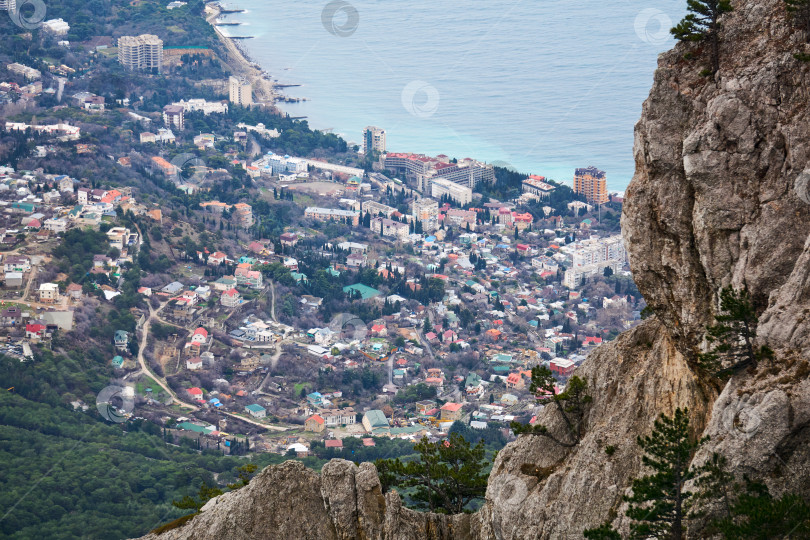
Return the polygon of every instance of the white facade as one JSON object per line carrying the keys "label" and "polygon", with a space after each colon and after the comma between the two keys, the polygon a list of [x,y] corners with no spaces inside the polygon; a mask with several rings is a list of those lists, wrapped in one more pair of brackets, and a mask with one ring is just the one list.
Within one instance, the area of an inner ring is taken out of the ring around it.
{"label": "white facade", "polygon": [[433,198],[440,199],[442,196],[447,195],[461,205],[472,203],[472,189],[443,178],[433,178],[430,183],[431,185],[431,194]]}
{"label": "white facade", "polygon": [[163,53],[163,41],[155,35],[148,34],[144,34],[139,36],[123,36],[118,39],[118,59],[121,64],[130,69],[156,69],[158,73],[162,73]]}

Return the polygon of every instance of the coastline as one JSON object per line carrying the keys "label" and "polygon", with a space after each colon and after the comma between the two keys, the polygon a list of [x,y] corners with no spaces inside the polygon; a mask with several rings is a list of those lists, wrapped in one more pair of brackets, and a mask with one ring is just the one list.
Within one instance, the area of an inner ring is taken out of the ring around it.
{"label": "coastline", "polygon": [[215,23],[221,14],[221,8],[217,3],[206,4],[206,11],[210,10],[211,14],[206,16],[206,20],[212,27],[226,51],[225,62],[234,74],[246,78],[252,85],[254,103],[267,107],[279,114],[284,114],[276,105],[276,101],[282,101],[286,98],[283,93],[279,91],[275,83],[268,79],[267,75],[256,63],[251,61],[245,52],[229,37],[224,35],[220,29]]}

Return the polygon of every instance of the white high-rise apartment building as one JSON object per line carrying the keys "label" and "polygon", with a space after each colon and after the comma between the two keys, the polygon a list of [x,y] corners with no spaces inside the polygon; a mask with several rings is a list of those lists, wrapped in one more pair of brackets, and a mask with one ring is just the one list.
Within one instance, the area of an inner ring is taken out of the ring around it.
{"label": "white high-rise apartment building", "polygon": [[363,150],[364,154],[368,154],[372,151],[376,151],[382,153],[386,152],[386,133],[383,129],[373,126],[367,126],[363,132]]}
{"label": "white high-rise apartment building", "polygon": [[16,8],[16,0],[0,0],[0,10],[4,10],[6,11],[13,12]]}
{"label": "white high-rise apartment building", "polygon": [[430,183],[431,185],[431,194],[433,198],[439,199],[446,194],[462,206],[472,202],[472,189],[444,178],[432,178]]}
{"label": "white high-rise apartment building", "polygon": [[163,41],[155,35],[148,34],[144,34],[139,36],[123,36],[118,39],[118,57],[121,64],[130,69],[156,69],[158,73],[162,73],[163,51]]}
{"label": "white high-rise apartment building", "polygon": [[229,94],[230,102],[238,105],[249,106],[253,104],[252,93],[252,86],[250,82],[243,78],[233,76],[229,76]]}

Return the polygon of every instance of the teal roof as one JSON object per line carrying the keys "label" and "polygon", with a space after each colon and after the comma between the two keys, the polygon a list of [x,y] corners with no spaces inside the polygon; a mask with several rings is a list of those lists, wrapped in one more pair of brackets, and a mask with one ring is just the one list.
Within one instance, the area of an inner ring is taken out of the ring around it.
{"label": "teal roof", "polygon": [[253,412],[265,412],[266,410],[265,408],[257,404],[253,404],[246,406],[246,409]]}
{"label": "teal roof", "polygon": [[506,372],[510,371],[510,367],[508,366],[495,366],[493,369],[494,371],[499,372]]}
{"label": "teal roof", "polygon": [[401,435],[412,434],[417,433],[425,429],[422,425],[413,425],[411,426],[390,428],[390,433],[392,436]]}
{"label": "teal roof", "polygon": [[124,360],[119,354],[112,359],[112,363],[113,367],[117,368],[121,367],[124,361]]}
{"label": "teal roof", "polygon": [[354,292],[358,292],[363,300],[366,300],[377,296],[381,293],[379,291],[373,288],[363,284],[359,283],[343,287],[343,292],[349,294],[353,294]]}
{"label": "teal roof", "polygon": [[473,372],[467,376],[465,383],[466,386],[476,386],[481,382],[481,378],[477,373]]}
{"label": "teal roof", "polygon": [[378,410],[370,410],[365,413],[364,418],[368,420],[372,429],[382,427],[388,428],[389,424],[387,419],[382,411]]}
{"label": "teal roof", "polygon": [[308,280],[306,274],[302,273],[295,272],[291,272],[291,275],[293,279],[297,282],[307,282]]}
{"label": "teal roof", "polygon": [[503,353],[498,353],[500,354],[496,354],[493,358],[493,361],[500,362],[512,362],[513,358],[512,355]]}
{"label": "teal roof", "polygon": [[213,429],[209,427],[205,427],[194,424],[190,422],[182,422],[176,426],[180,429],[191,431],[199,433],[209,433],[213,431]]}
{"label": "teal roof", "polygon": [[332,275],[332,276],[337,277],[341,275],[341,272],[337,270],[332,267],[329,267],[327,271]]}

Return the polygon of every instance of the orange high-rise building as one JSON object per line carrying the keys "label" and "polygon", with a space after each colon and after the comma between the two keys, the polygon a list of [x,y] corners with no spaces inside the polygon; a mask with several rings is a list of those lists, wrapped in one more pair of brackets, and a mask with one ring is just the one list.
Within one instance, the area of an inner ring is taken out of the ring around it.
{"label": "orange high-rise building", "polygon": [[592,204],[603,204],[609,201],[608,196],[606,182],[606,173],[593,166],[585,168],[579,168],[575,170],[574,185],[574,192],[585,196],[588,202]]}

